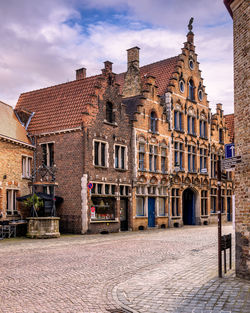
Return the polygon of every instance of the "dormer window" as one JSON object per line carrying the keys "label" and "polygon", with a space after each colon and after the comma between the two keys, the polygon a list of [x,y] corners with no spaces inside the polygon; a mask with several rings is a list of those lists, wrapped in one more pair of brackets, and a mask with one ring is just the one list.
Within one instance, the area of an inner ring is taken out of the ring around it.
{"label": "dormer window", "polygon": [[154,134],[156,131],[156,125],[157,127],[156,123],[157,121],[156,114],[153,110],[153,112],[151,112],[150,119],[150,129]]}
{"label": "dormer window", "polygon": [[106,107],[106,118],[107,122],[112,123],[114,122],[113,109],[113,104],[111,102],[107,102]]}
{"label": "dormer window", "polygon": [[194,93],[194,88],[195,90],[194,84],[192,79],[190,79],[188,85],[189,83],[189,99],[193,101],[195,100]]}

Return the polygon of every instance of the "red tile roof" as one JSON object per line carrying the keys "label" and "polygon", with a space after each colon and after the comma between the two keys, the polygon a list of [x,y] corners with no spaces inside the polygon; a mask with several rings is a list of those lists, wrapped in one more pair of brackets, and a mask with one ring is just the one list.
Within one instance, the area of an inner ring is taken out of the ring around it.
{"label": "red tile roof", "polygon": [[[148,76],[154,76],[156,79],[156,84],[158,87],[158,92],[161,96],[162,95],[166,92],[167,87],[169,83],[169,80],[175,70],[179,57],[177,56],[169,58],[147,65],[140,67],[140,70],[141,76],[147,75]],[[116,82],[121,85],[121,88],[124,84],[125,73],[121,73],[121,74],[116,75]]]}
{"label": "red tile roof", "polygon": [[95,93],[95,88],[99,75],[90,77],[42,89],[21,94],[17,103],[16,108],[17,112],[19,108],[28,110],[35,113],[31,120],[28,129],[29,132],[34,134],[44,132],[48,132],[58,130],[68,129],[81,126],[82,118],[82,113],[84,110],[86,104],[91,102],[91,95]]}
{"label": "red tile roof", "polygon": [[228,129],[230,140],[232,142],[234,142],[234,114],[227,114],[229,115],[225,115],[225,118],[226,126]]}

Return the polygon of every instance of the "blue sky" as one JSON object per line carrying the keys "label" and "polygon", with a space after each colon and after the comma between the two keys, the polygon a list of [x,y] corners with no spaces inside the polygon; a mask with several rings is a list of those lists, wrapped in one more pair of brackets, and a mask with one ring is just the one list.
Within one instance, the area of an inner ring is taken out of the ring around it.
{"label": "blue sky", "polygon": [[140,64],[143,65],[180,54],[186,37],[187,27],[190,17],[194,16],[193,30],[195,34],[195,45],[210,104],[213,110],[216,103],[221,102],[226,113],[233,113],[233,55],[232,20],[223,4],[222,0],[117,0],[21,0],[0,0],[0,11],[1,27],[0,31],[1,41],[0,51],[1,55],[0,64],[0,100],[15,106],[20,93],[53,85],[74,79],[76,68],[86,67],[88,76],[99,73],[103,66],[104,61],[109,60],[113,62],[113,71],[118,73],[126,70],[126,50],[135,45],[140,47]]}

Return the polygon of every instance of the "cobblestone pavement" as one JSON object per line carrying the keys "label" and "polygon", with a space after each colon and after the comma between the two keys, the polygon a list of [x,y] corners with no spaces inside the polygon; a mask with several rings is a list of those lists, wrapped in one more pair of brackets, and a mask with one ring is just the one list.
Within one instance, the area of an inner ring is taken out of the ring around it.
{"label": "cobblestone pavement", "polygon": [[[63,236],[59,239],[41,240],[19,239],[7,239],[0,242],[0,313],[52,313],[56,312],[75,313],[97,313],[108,312],[112,313],[145,312],[161,313],[166,312],[187,312],[200,313],[217,312],[226,313],[240,312],[249,313],[250,303],[249,295],[250,289],[250,283],[235,278],[232,271],[223,279],[217,279],[217,228],[213,226],[190,226],[185,228],[122,233],[105,235],[73,236]],[[223,233],[233,233],[232,226],[223,226]]]}

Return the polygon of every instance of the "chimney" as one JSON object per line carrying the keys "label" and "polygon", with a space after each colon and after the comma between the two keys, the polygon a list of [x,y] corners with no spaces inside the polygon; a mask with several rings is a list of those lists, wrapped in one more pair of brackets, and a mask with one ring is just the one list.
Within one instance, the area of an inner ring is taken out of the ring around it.
{"label": "chimney", "polygon": [[127,64],[128,70],[131,65],[135,65],[133,66],[139,69],[139,52],[140,48],[136,46],[136,47],[131,48],[127,50]]}
{"label": "chimney", "polygon": [[78,80],[86,78],[86,68],[79,68],[81,69],[77,69],[76,72],[76,80]]}
{"label": "chimney", "polygon": [[125,79],[123,89],[123,96],[126,97],[132,97],[140,94],[141,92],[141,80],[140,76],[139,59],[139,52],[140,48],[138,47],[134,47],[132,48],[127,50],[127,71],[125,75]]}

